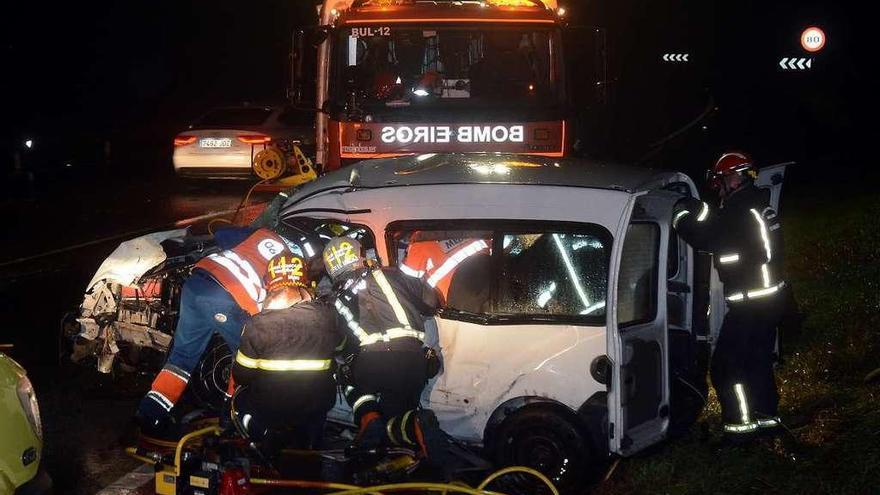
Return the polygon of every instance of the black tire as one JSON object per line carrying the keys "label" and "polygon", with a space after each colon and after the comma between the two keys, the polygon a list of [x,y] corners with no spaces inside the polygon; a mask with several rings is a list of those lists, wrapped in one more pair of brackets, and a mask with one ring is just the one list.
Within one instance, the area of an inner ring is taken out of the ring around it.
{"label": "black tire", "polygon": [[191,374],[188,389],[195,400],[195,404],[214,412],[221,410],[224,401],[232,366],[232,354],[225,342],[218,336],[214,335],[200,361]]}
{"label": "black tire", "polygon": [[[517,465],[536,469],[550,479],[563,494],[584,493],[598,462],[584,426],[576,423],[577,419],[548,407],[534,407],[521,410],[506,418],[493,437],[492,454],[497,468]],[[530,475],[507,475],[496,483],[513,493],[532,494],[549,492],[540,481]]]}

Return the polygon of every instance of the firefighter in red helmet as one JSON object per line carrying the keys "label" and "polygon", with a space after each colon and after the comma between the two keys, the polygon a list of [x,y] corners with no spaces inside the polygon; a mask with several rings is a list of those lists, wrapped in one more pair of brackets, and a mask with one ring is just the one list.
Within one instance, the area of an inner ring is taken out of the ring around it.
{"label": "firefighter in red helmet", "polygon": [[[744,152],[733,151],[722,154],[707,174],[708,185],[720,198],[720,206],[716,209],[692,197],[679,201],[674,211],[673,226],[682,237],[696,249],[713,253],[714,265],[723,284],[727,310],[711,362],[711,378],[722,408],[722,418],[725,435],[736,440],[752,438],[757,433],[776,431],[781,424],[777,415],[778,397],[772,365],[777,326],[782,316],[784,298],[780,295],[785,285],[782,272],[782,239],[780,219],[777,213],[769,204],[769,194],[755,185],[757,170],[751,157]],[[725,308],[712,308],[714,312]]]}

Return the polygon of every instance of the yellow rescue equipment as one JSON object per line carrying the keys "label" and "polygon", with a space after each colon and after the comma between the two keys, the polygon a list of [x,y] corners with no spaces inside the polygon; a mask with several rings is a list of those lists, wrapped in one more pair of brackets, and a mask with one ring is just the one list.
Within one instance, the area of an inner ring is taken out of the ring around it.
{"label": "yellow rescue equipment", "polygon": [[269,181],[287,187],[299,185],[308,182],[317,178],[317,174],[312,162],[302,151],[298,145],[292,144],[292,152],[287,152],[274,145],[267,146],[256,154],[252,162],[252,167],[254,174],[263,181]]}

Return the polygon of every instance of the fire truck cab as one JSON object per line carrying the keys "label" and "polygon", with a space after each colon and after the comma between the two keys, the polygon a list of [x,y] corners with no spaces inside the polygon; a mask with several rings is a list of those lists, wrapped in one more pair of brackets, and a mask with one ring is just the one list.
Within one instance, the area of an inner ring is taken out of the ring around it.
{"label": "fire truck cab", "polygon": [[[315,83],[316,131],[316,160],[326,172],[363,159],[441,152],[500,152],[558,157],[565,156],[571,145],[571,127],[563,50],[563,12],[554,0],[326,0],[320,9],[319,36],[309,44],[301,32],[294,40],[292,96],[295,101],[311,97],[311,85]],[[316,45],[315,75],[302,67]]]}

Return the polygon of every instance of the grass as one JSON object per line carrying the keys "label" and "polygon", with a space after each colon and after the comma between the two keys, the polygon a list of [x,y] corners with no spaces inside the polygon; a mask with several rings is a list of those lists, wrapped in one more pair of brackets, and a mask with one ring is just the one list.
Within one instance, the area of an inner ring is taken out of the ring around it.
{"label": "grass", "polygon": [[781,395],[780,414],[792,430],[781,438],[745,447],[726,446],[720,443],[718,402],[712,398],[702,417],[685,436],[647,454],[622,460],[612,476],[594,491],[599,494],[735,494],[750,493],[773,494],[880,494],[880,379],[865,380],[867,375],[880,366],[880,203],[875,197],[865,196],[811,199],[809,204],[786,204],[783,210],[787,279],[792,283],[796,299],[805,318],[800,332],[781,335],[787,357],[776,373]]}

